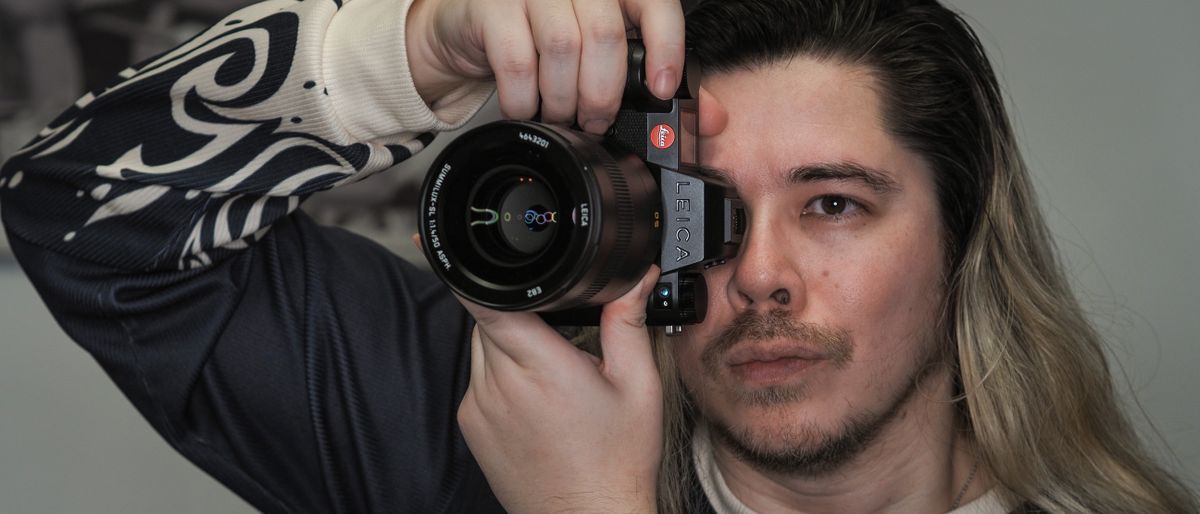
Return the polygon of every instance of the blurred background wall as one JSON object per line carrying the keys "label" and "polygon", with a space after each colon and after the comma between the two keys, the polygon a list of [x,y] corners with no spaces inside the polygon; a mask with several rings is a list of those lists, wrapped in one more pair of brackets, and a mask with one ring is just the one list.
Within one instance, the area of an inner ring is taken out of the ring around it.
{"label": "blurred background wall", "polygon": [[[1200,3],[1195,0],[1059,0],[950,0],[968,17],[988,48],[1009,97],[1019,136],[1065,264],[1086,309],[1105,336],[1129,409],[1149,441],[1195,490],[1200,489],[1200,270],[1200,54]],[[248,506],[171,450],[136,413],[93,361],[58,329],[7,251],[0,234],[0,513],[146,513],[253,512]],[[0,159],[14,151],[83,91],[125,67],[170,47],[247,1],[237,0],[0,0]],[[453,136],[446,135],[403,167],[343,189],[318,195],[305,206],[316,218],[362,232],[413,258],[406,239],[416,226],[411,211],[416,185],[433,154]],[[493,102],[471,125],[499,117]]]}

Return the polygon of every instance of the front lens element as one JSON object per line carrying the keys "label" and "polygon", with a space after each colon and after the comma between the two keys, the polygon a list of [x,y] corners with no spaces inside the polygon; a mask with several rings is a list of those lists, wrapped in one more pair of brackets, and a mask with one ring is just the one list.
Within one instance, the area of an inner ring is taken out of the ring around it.
{"label": "front lens element", "polygon": [[532,177],[519,177],[517,183],[511,186],[504,194],[500,204],[502,240],[514,250],[525,255],[533,255],[541,251],[552,239],[558,225],[558,209],[551,193],[542,182]]}
{"label": "front lens element", "polygon": [[470,192],[468,199],[466,217],[474,250],[493,264],[506,267],[517,267],[525,265],[543,253],[556,237],[560,218],[557,207],[559,203],[542,175],[529,167],[518,165],[502,165],[485,174]]}

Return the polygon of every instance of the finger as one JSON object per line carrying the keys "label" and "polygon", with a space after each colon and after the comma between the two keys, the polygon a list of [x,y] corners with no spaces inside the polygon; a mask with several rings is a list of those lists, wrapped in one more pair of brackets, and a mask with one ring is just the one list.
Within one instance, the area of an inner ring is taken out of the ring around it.
{"label": "finger", "polygon": [[464,306],[475,320],[480,329],[487,360],[492,361],[500,358],[488,349],[489,344],[520,367],[527,368],[535,368],[565,363],[565,359],[578,359],[577,350],[541,318],[532,312],[505,312],[487,308],[465,299],[455,294],[456,299]]}
{"label": "finger", "polygon": [[413,244],[419,252],[423,251],[422,243],[420,235],[417,233],[413,233],[410,238]]}
{"label": "finger", "polygon": [[615,119],[620,106],[627,70],[627,48],[624,19],[618,0],[575,0],[575,9],[582,39],[581,60],[582,64],[578,76],[579,91],[578,120],[580,127],[593,134],[603,134]]}
{"label": "finger", "polygon": [[570,3],[556,0],[538,0],[530,4],[530,22],[534,32],[534,40],[539,57],[538,74],[541,102],[541,122],[569,124],[574,120],[577,102],[581,39],[574,9]]}
{"label": "finger", "polygon": [[470,371],[471,375],[470,379],[470,383],[483,384],[487,378],[486,367],[487,362],[484,352],[481,335],[477,324],[472,330],[472,334],[470,344]]}
{"label": "finger", "polygon": [[651,90],[658,98],[665,99],[672,98],[678,90],[682,75],[685,59],[684,15],[679,0],[623,0],[629,17],[639,28],[646,50],[646,75],[650,81]]}
{"label": "finger", "polygon": [[726,128],[728,121],[728,113],[721,104],[718,99],[701,86],[699,90],[699,132],[701,137],[712,137],[720,134]]}
{"label": "finger", "polygon": [[617,300],[606,305],[603,309],[601,317],[600,334],[605,373],[612,377],[617,384],[636,377],[654,376],[655,370],[649,335],[645,324],[647,299],[656,284],[660,269],[656,266],[652,266],[637,285]]}
{"label": "finger", "polygon": [[497,377],[511,376],[514,368],[519,369],[521,368],[513,359],[496,345],[478,323],[472,329],[472,344],[477,346],[481,359],[482,375],[485,380],[479,382],[478,388],[498,393],[500,387],[499,383],[504,381],[495,381]]}
{"label": "finger", "polygon": [[486,26],[483,36],[485,49],[489,65],[496,78],[500,109],[503,115],[511,119],[531,119],[538,110],[538,58],[533,38],[523,10],[514,9],[500,2],[488,2],[483,5],[495,5],[486,16],[495,21]]}

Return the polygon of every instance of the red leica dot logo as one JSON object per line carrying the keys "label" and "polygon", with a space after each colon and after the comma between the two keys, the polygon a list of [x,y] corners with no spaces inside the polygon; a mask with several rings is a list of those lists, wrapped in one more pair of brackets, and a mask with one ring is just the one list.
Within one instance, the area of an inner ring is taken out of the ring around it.
{"label": "red leica dot logo", "polygon": [[675,131],[667,124],[659,124],[652,129],[650,135],[651,142],[656,148],[665,150],[671,147],[675,141]]}

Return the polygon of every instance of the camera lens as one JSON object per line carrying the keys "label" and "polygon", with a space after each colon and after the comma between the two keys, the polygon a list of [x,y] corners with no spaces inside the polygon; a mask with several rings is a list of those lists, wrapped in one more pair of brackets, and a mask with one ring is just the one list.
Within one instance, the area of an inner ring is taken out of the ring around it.
{"label": "camera lens", "polygon": [[460,295],[472,301],[495,309],[554,311],[608,303],[633,286],[659,254],[661,202],[656,181],[642,160],[596,136],[532,122],[502,121],[484,125],[456,138],[435,160],[423,186],[419,222],[424,251],[437,275]]}

